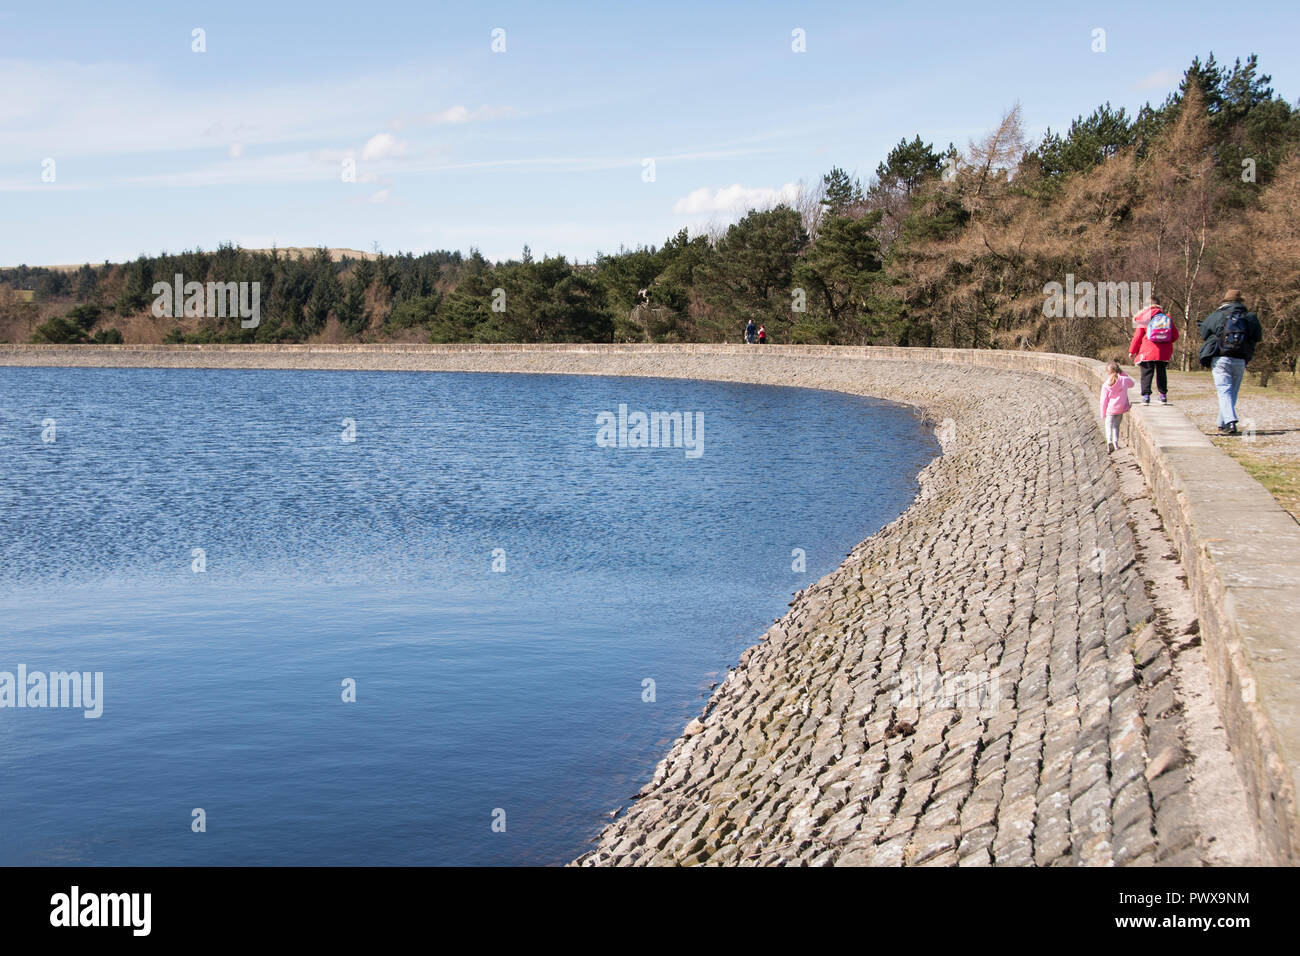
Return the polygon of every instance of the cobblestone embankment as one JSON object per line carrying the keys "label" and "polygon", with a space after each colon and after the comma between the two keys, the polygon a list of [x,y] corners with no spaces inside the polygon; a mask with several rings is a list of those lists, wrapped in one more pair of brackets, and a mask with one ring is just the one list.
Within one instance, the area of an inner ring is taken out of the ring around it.
{"label": "cobblestone embankment", "polygon": [[[1038,374],[955,365],[798,355],[761,350],[597,351],[367,351],[345,348],[308,351],[276,350],[250,355],[128,351],[94,355],[90,364],[509,371],[688,377],[829,388],[917,405],[936,424],[945,452],[922,473],[919,498],[898,520],[857,547],[840,568],[796,595],[789,612],[751,647],[669,752],[627,812],[604,830],[580,864],[811,863],[898,865],[1200,864],[1213,837],[1194,793],[1193,766],[1169,636],[1157,630],[1126,502],[1084,389]],[[82,364],[38,358],[30,364]]]}
{"label": "cobblestone embankment", "polygon": [[938,421],[946,452],[924,472],[919,499],[900,519],[858,547],[838,570],[796,596],[791,612],[750,649],[662,763],[629,812],[606,829],[582,864],[752,863],[869,864],[1198,864],[1204,839],[1191,798],[1178,695],[1169,650],[1150,626],[1154,612],[1137,569],[1134,536],[1090,404],[1082,394],[1039,376],[977,369],[884,363],[820,377],[822,385],[907,399]]}

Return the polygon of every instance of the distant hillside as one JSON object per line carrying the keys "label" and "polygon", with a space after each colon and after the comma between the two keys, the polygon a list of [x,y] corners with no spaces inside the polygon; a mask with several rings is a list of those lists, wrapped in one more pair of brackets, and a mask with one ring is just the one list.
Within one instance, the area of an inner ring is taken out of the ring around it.
{"label": "distant hillside", "polygon": [[[318,252],[318,247],[282,247],[275,250],[270,249],[247,249],[243,251],[268,254],[276,250],[282,257],[294,259],[310,258]],[[338,262],[345,258],[356,260],[366,259],[374,261],[382,253],[368,252],[346,248],[327,248],[326,251],[332,261]],[[27,267],[34,270],[42,269],[54,272],[74,272],[82,268],[86,263],[75,264],[31,265]],[[123,265],[124,263],[108,261],[104,263],[94,263],[94,265]]]}
{"label": "distant hillside", "polygon": [[[346,258],[356,260],[364,259],[373,261],[380,257],[383,253],[368,252],[347,248],[327,248],[326,251],[332,261],[339,262]],[[295,259],[310,258],[316,255],[319,250],[315,247],[282,247],[277,250],[267,249],[256,249],[246,250],[251,252],[269,254],[273,251],[277,251],[283,256]]]}

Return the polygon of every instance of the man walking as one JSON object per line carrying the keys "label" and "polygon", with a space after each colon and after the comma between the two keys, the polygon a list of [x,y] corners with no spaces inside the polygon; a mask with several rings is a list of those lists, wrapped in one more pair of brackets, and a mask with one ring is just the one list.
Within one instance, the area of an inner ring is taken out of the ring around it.
{"label": "man walking", "polygon": [[1154,376],[1162,404],[1167,404],[1167,366],[1172,357],[1173,345],[1179,337],[1179,331],[1171,319],[1164,311],[1157,297],[1153,295],[1148,297],[1146,307],[1134,317],[1135,331],[1129,350],[1131,360],[1136,361],[1140,368],[1140,384],[1143,403],[1150,404]]}
{"label": "man walking", "polygon": [[1202,322],[1201,331],[1204,344],[1200,354],[1200,364],[1211,369],[1219,400],[1218,427],[1225,434],[1237,434],[1237,415],[1235,405],[1247,364],[1253,357],[1256,346],[1262,338],[1262,329],[1257,316],[1245,309],[1241,292],[1236,289],[1229,289],[1222,304]]}

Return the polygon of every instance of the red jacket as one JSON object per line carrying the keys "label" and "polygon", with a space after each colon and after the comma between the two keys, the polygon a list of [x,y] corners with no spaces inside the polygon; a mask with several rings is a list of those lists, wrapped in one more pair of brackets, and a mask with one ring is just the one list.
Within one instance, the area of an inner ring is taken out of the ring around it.
{"label": "red jacket", "polygon": [[1146,336],[1146,326],[1151,316],[1162,310],[1154,306],[1147,306],[1133,318],[1136,328],[1129,350],[1129,355],[1138,355],[1138,362],[1157,361],[1169,362],[1172,358],[1173,344],[1179,337],[1179,331],[1171,320],[1172,337],[1169,342],[1161,343],[1151,342]]}

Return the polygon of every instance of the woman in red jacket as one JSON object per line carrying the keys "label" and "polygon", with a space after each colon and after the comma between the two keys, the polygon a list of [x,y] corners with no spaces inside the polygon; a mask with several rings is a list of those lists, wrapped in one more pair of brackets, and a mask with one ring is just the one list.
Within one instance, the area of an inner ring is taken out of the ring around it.
{"label": "woman in red jacket", "polygon": [[1153,375],[1160,394],[1161,404],[1167,403],[1167,369],[1179,331],[1156,297],[1152,296],[1147,299],[1147,306],[1134,317],[1135,331],[1129,350],[1130,358],[1137,362],[1141,370],[1140,379],[1141,392],[1144,404],[1150,404]]}

